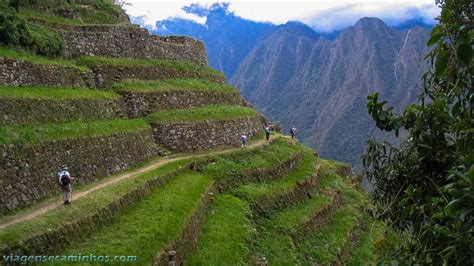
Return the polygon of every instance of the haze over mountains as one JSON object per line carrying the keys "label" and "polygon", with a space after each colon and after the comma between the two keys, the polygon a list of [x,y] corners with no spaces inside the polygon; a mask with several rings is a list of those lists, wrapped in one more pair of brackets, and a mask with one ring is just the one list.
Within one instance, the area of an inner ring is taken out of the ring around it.
{"label": "haze over mountains", "polygon": [[192,36],[204,41],[209,57],[211,66],[224,72],[231,83],[239,88],[245,98],[272,120],[281,120],[285,133],[293,125],[297,127],[299,139],[318,150],[323,157],[349,162],[358,167],[360,154],[364,151],[366,141],[370,136],[383,137],[376,129],[366,110],[366,96],[374,92],[380,92],[382,98],[399,109],[413,102],[417,97],[422,75],[428,66],[423,59],[428,51],[426,44],[430,30],[427,26],[416,20],[409,21],[395,28],[387,26],[382,20],[375,18],[362,18],[355,25],[340,32],[329,34],[318,33],[302,23],[292,22],[277,26],[269,23],[261,23],[243,19],[227,11],[225,6],[217,5],[208,10],[189,10],[208,18],[204,25],[184,19],[170,19],[157,22],[154,33],[161,35],[179,34]]}

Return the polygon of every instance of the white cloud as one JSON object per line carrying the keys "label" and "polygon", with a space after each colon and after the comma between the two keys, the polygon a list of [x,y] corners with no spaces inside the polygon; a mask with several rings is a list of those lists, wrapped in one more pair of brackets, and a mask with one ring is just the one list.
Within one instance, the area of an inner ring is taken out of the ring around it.
{"label": "white cloud", "polygon": [[[255,1],[247,0],[229,0],[229,10],[241,17],[257,21],[265,21],[280,24],[295,20],[303,22],[320,31],[330,31],[344,28],[353,25],[359,18],[367,16],[378,17],[392,24],[396,24],[407,19],[420,17],[429,23],[434,23],[434,19],[439,13],[439,9],[435,4],[435,0],[416,0],[412,1],[402,0],[393,0],[389,1],[379,0],[332,0],[299,0],[293,1],[287,0],[283,1],[259,0]],[[128,13],[133,16],[145,16],[145,24],[154,25],[156,21],[173,17],[188,18],[204,24],[205,19],[192,14],[186,14],[181,7],[195,3],[199,3],[205,6],[209,6],[216,1],[206,0],[193,1],[181,0],[174,1],[164,0],[130,0],[132,6],[126,7]]]}

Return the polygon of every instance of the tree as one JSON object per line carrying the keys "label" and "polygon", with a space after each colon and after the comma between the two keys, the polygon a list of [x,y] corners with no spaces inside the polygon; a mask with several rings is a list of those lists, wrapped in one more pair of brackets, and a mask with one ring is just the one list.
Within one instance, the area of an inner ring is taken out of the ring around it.
{"label": "tree", "polygon": [[400,147],[395,147],[386,142],[382,143],[369,139],[367,151],[362,157],[365,175],[374,183],[374,190],[371,196],[377,208],[376,217],[387,222],[408,237],[392,255],[405,264],[470,265],[474,264],[474,240],[473,217],[474,195],[474,122],[473,110],[474,96],[474,66],[473,59],[474,31],[473,14],[474,4],[469,0],[437,0],[436,4],[442,9],[438,24],[433,28],[430,39],[427,44],[433,48],[426,58],[431,64],[431,68],[423,77],[423,87],[418,99],[418,103],[407,107],[402,114],[395,114],[392,107],[386,108],[387,101],[380,102],[377,93],[368,97],[368,112],[381,130],[398,133],[402,128],[408,131],[409,136]]}

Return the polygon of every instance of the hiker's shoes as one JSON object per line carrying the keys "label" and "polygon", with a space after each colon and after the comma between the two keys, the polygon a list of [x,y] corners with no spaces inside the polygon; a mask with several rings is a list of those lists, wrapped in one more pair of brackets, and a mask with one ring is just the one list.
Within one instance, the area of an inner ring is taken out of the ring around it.
{"label": "hiker's shoes", "polygon": [[68,200],[67,199],[64,203],[64,205],[68,205],[72,203]]}

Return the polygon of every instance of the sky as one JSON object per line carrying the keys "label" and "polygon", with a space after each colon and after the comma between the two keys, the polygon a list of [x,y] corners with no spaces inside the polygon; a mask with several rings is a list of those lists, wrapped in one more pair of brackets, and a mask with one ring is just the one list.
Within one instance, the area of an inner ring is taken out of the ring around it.
{"label": "sky", "polygon": [[395,26],[409,19],[421,19],[428,24],[436,24],[434,18],[439,15],[440,10],[435,4],[435,0],[357,0],[288,0],[282,1],[258,0],[254,1],[248,0],[229,0],[225,1],[199,0],[190,1],[184,0],[171,1],[167,0],[128,0],[132,5],[124,7],[129,15],[136,17],[141,16],[144,24],[154,27],[156,21],[177,17],[190,19],[203,24],[207,18],[187,13],[181,9],[193,3],[198,3],[203,6],[209,6],[217,2],[229,2],[229,11],[240,17],[261,22],[270,22],[278,25],[291,21],[301,21],[318,31],[329,32],[342,29],[354,25],[361,17],[377,17],[383,19],[387,24]]}

